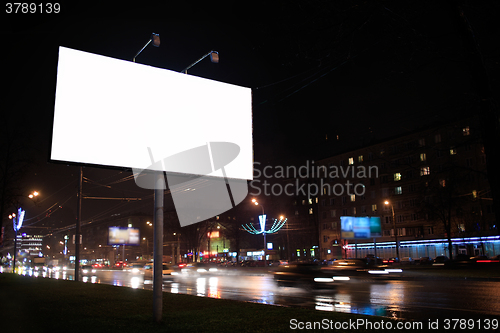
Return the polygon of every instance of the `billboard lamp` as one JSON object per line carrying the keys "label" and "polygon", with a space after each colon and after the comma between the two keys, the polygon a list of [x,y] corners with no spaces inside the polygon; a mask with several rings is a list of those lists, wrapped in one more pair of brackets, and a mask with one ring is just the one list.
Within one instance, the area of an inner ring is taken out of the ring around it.
{"label": "billboard lamp", "polygon": [[159,47],[160,45],[160,38],[159,34],[153,33],[152,34],[150,38],[146,44],[141,48],[133,58],[133,62],[135,62],[136,57],[152,42],[155,47]]}
{"label": "billboard lamp", "polygon": [[182,73],[183,71],[186,75],[188,70],[199,62],[208,56],[210,56],[210,59],[212,63],[219,63],[219,53],[216,51],[212,50],[210,51],[197,60],[181,71]]}

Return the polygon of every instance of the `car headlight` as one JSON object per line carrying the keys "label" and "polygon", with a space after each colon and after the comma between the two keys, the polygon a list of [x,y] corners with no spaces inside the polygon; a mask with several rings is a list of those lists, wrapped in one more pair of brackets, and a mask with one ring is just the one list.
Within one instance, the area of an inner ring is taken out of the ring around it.
{"label": "car headlight", "polygon": [[349,281],[350,279],[350,277],[346,276],[333,276],[333,280],[340,281]]}
{"label": "car headlight", "polygon": [[315,279],[314,277],[314,282],[332,282],[335,280],[332,278],[324,278],[316,277]]}

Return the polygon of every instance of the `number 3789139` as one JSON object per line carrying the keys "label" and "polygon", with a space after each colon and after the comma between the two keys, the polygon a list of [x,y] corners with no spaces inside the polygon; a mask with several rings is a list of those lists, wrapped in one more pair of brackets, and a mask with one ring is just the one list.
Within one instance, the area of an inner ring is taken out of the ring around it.
{"label": "number 3789139", "polygon": [[59,3],[6,3],[5,9],[7,14],[33,14],[37,13],[44,14],[52,14],[52,13],[56,14],[61,11],[61,7]]}

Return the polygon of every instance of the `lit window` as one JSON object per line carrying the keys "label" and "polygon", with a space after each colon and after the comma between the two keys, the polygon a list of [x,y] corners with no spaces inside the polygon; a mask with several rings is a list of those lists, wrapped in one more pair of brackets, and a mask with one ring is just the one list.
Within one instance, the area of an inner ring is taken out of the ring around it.
{"label": "lit window", "polygon": [[477,192],[478,191],[474,190],[472,192],[473,199],[476,199],[477,197]]}
{"label": "lit window", "polygon": [[376,204],[372,204],[372,212],[376,212],[377,210],[377,205]]}
{"label": "lit window", "polygon": [[309,210],[309,214],[313,214],[313,208],[310,208]]}
{"label": "lit window", "polygon": [[402,187],[400,186],[396,187],[395,188],[395,194],[398,195],[402,194]]}
{"label": "lit window", "polygon": [[308,204],[312,204],[313,202],[312,198],[309,198],[308,202],[310,203]]}
{"label": "lit window", "polygon": [[450,155],[454,155],[458,153],[457,152],[455,148],[451,148],[450,151]]}
{"label": "lit window", "polygon": [[350,197],[350,201],[353,202],[355,201],[355,194],[351,194]]}
{"label": "lit window", "polygon": [[363,162],[363,155],[359,155],[358,158],[358,162]]}
{"label": "lit window", "polygon": [[464,137],[465,136],[466,136],[470,135],[470,131],[469,126],[467,126],[462,129]]}
{"label": "lit window", "polygon": [[420,156],[420,161],[426,161],[426,154],[425,153],[421,153]]}
{"label": "lit window", "polygon": [[350,157],[348,161],[349,163],[349,165],[353,165],[354,163],[354,158],[352,157]]}
{"label": "lit window", "polygon": [[422,167],[420,171],[420,175],[422,176],[431,174],[430,173],[430,168],[428,167]]}
{"label": "lit window", "polygon": [[334,218],[335,216],[336,218],[336,210],[330,210],[330,217]]}
{"label": "lit window", "polygon": [[394,181],[400,181],[402,179],[401,174],[402,173],[395,173],[394,176]]}
{"label": "lit window", "polygon": [[441,179],[439,182],[439,183],[441,187],[445,187],[446,186],[446,182],[445,179]]}

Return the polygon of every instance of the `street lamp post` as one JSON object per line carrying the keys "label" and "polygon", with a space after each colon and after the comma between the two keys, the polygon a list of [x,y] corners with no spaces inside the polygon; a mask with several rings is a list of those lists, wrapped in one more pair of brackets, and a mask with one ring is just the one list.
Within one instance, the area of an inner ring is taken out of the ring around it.
{"label": "street lamp post", "polygon": [[[251,234],[263,234],[264,238],[264,262],[267,267],[266,250],[266,233],[274,233],[281,229],[286,222],[288,220],[282,216],[280,216],[280,220],[275,219],[270,229],[266,231],[266,216],[264,213],[264,209],[261,204],[263,214],[259,216],[259,221],[261,230],[257,230],[251,223],[249,224],[242,225],[243,229]],[[258,204],[255,199],[252,200],[257,206]]]}
{"label": "street lamp post", "polygon": [[9,214],[9,218],[13,220],[13,228],[15,232],[14,243],[13,268],[13,273],[15,273],[16,266],[17,242],[17,235],[18,231],[21,227],[24,219],[25,211],[20,208],[19,207],[17,214],[17,215],[14,213],[10,215]]}
{"label": "street lamp post", "polygon": [[[287,257],[287,261],[290,262],[290,258],[291,256],[289,248],[289,224],[287,224],[286,236],[287,240],[286,251]],[[284,218],[283,216],[279,216],[281,217],[279,218],[283,220]]]}
{"label": "street lamp post", "polygon": [[[260,218],[259,216],[259,220],[263,236],[264,240],[264,247],[263,251],[264,263],[264,267],[267,267],[266,248],[267,247],[266,240],[265,223],[266,225],[266,216],[265,214],[263,205],[260,205],[260,206],[262,209],[262,214]],[[256,199],[252,199],[252,201],[257,207],[259,204]]]}
{"label": "street lamp post", "polygon": [[398,241],[396,225],[394,209],[392,202],[390,202],[387,200],[383,203],[386,205],[391,205],[392,217],[394,232],[396,247],[396,256],[399,263],[400,258],[399,257],[399,245]]}

